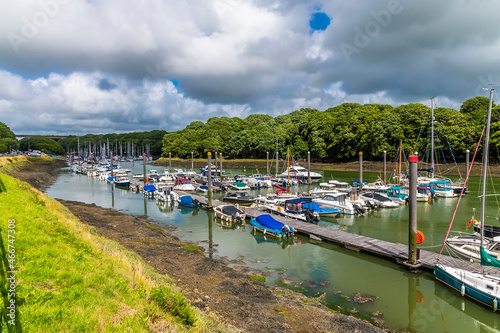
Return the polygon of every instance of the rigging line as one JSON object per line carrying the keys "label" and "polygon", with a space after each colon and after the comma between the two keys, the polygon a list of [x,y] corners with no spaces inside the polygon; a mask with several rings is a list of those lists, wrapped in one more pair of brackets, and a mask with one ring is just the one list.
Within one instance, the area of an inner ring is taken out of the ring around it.
{"label": "rigging line", "polygon": [[[488,168],[489,178],[490,178],[491,186],[493,190],[493,193],[497,193],[496,192],[492,175],[491,170],[491,168]],[[500,216],[499,215],[500,209],[499,201],[498,200],[498,196],[494,195],[497,206],[497,213],[496,217]]]}
{"label": "rigging line", "polygon": [[420,138],[424,125],[424,123],[422,123],[419,133],[416,140],[413,148],[413,152],[415,152]]}
{"label": "rigging line", "polygon": [[[455,217],[462,197],[468,181],[478,150],[485,131],[486,129],[486,124],[483,128],[483,130],[478,143],[475,150],[471,164],[471,165],[467,173],[467,175],[460,195],[454,212],[449,226],[445,237],[440,251],[438,257],[438,261],[440,257],[442,252],[445,245],[445,242],[448,237]],[[484,223],[483,220],[482,223]]]}
{"label": "rigging line", "polygon": [[[459,174],[459,177],[462,178],[462,176],[459,169],[450,143],[445,129],[444,124],[442,121],[441,123],[445,137],[446,140],[452,157],[456,167]],[[440,120],[441,122],[441,118],[439,118]],[[451,175],[450,176],[451,178]]]}

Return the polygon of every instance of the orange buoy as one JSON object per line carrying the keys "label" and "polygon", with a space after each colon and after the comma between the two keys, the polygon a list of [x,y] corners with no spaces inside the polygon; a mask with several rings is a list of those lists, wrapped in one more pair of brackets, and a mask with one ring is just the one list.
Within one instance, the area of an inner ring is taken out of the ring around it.
{"label": "orange buoy", "polygon": [[417,230],[417,234],[416,243],[419,244],[423,243],[425,239],[425,237],[423,233],[421,231]]}

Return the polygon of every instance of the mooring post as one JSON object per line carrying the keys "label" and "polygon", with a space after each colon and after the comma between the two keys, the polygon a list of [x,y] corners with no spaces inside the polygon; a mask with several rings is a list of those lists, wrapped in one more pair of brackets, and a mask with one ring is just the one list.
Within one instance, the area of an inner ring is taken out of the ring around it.
{"label": "mooring post", "polygon": [[266,175],[269,176],[269,152],[268,150],[266,154],[267,156],[267,162],[266,171]]}
{"label": "mooring post", "polygon": [[418,157],[415,155],[411,155],[409,158],[410,165],[409,180],[409,240],[408,245],[409,249],[407,266],[413,269],[420,267],[420,265],[417,260],[417,177]]}
{"label": "mooring post", "polygon": [[308,181],[309,185],[311,183],[310,170],[310,151],[308,151],[308,169],[307,167],[308,171]]}
{"label": "mooring post", "polygon": [[466,151],[466,168],[465,172],[466,176],[466,178],[469,173],[469,156],[470,152],[468,148]]}
{"label": "mooring post", "polygon": [[276,172],[275,177],[278,177],[278,170],[279,156],[278,149],[276,152]]}
{"label": "mooring post", "polygon": [[191,152],[191,171],[194,171],[194,152]]}
{"label": "mooring post", "polygon": [[220,179],[221,184],[223,180],[222,167],[222,153],[218,153],[220,154],[220,174],[219,172],[220,178]]}
{"label": "mooring post", "polygon": [[144,185],[146,185],[146,155],[144,152],[143,157],[143,177]]}
{"label": "mooring post", "polygon": [[207,156],[208,162],[208,170],[207,175],[208,185],[208,201],[207,205],[209,208],[212,207],[212,195],[211,186],[212,188],[211,179],[211,152],[208,152],[208,158]]}
{"label": "mooring post", "polygon": [[361,194],[362,192],[363,174],[363,154],[360,150],[359,155],[359,179],[358,194]]}
{"label": "mooring post", "polygon": [[218,161],[218,152],[215,152],[215,164],[214,162],[215,169],[215,173],[214,177],[215,175],[214,179],[216,179],[218,174],[217,175]]}
{"label": "mooring post", "polygon": [[383,161],[383,179],[385,185],[386,182],[386,162],[387,152],[388,151],[384,150]]}
{"label": "mooring post", "polygon": [[113,154],[111,151],[110,155],[111,163],[111,177],[114,177],[113,166]]}
{"label": "mooring post", "polygon": [[171,172],[171,152],[169,152],[169,172]]}

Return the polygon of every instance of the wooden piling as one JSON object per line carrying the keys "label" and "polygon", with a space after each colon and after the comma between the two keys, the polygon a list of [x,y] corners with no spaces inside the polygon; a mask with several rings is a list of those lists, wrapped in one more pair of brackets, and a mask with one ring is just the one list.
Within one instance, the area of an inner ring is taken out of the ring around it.
{"label": "wooden piling", "polygon": [[208,155],[207,160],[208,158],[208,168],[207,172],[208,188],[208,207],[212,207],[212,191],[211,168],[211,152],[208,152],[207,155]]}

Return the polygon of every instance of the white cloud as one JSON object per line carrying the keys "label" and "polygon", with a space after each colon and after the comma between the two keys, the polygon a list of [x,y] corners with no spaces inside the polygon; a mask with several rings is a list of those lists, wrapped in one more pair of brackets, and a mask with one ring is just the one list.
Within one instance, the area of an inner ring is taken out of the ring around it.
{"label": "white cloud", "polygon": [[[429,1],[392,0],[377,2],[363,0],[306,2],[285,0],[263,1],[224,0],[198,1],[153,0],[146,2],[128,0],[27,0],[5,2],[0,13],[0,115],[15,131],[94,132],[162,129],[173,130],[182,128],[192,121],[217,116],[246,116],[253,113],[283,114],[304,107],[324,109],[346,102],[397,104],[424,101],[439,95],[443,106],[459,106],[465,99],[475,96],[485,81],[498,81],[497,56],[500,45],[500,32],[497,28],[496,17],[500,4],[494,1]],[[311,16],[319,7],[332,19],[327,30],[312,33],[308,24]],[[342,51],[341,45],[352,45],[350,54]]]}

